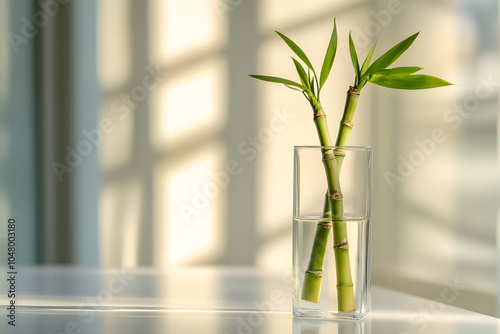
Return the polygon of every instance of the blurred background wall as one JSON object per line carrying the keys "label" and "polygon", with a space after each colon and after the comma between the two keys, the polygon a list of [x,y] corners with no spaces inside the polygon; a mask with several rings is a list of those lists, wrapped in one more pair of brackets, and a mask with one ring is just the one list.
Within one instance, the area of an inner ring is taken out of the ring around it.
{"label": "blurred background wall", "polygon": [[[296,78],[288,49],[272,30],[284,32],[306,50],[316,68],[321,64],[336,16],[340,42],[331,77],[323,90],[323,103],[334,134],[341,115],[346,91],[353,79],[346,40],[350,29],[361,58],[378,39],[376,56],[416,31],[422,31],[415,43],[397,64],[423,66],[426,72],[456,83],[453,87],[414,92],[394,91],[369,85],[362,92],[350,144],[374,146],[373,241],[373,283],[439,300],[444,287],[458,283],[463,289],[453,305],[496,316],[496,303],[500,282],[497,278],[498,258],[498,88],[500,84],[498,41],[498,0],[385,1],[213,0],[41,0],[0,0],[0,114],[0,218],[3,224],[13,215],[19,222],[20,261],[26,264],[67,264],[111,267],[224,265],[251,266],[281,271],[291,270],[292,146],[317,144],[308,104],[301,95],[282,86],[256,82],[247,75],[257,73]],[[0,233],[0,248],[4,244],[6,227]]]}

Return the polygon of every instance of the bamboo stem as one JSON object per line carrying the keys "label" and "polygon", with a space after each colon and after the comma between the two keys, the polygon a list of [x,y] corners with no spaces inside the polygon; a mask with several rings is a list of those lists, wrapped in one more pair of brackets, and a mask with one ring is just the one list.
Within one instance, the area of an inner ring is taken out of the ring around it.
{"label": "bamboo stem", "polygon": [[[344,219],[343,204],[342,199],[335,203],[336,205],[330,204],[332,211],[332,216],[338,218],[333,221],[334,253],[336,266],[337,284],[338,306],[339,311],[346,312],[351,312],[355,311],[354,287],[352,279],[349,252],[349,248],[346,223]],[[347,146],[353,125],[353,118],[359,97],[359,93],[355,88],[351,86],[347,93],[343,116],[339,128],[336,144],[336,146]],[[338,178],[344,158],[344,155],[339,155],[337,161],[337,176]],[[338,183],[340,188],[340,181]]]}
{"label": "bamboo stem", "polygon": [[[325,199],[322,218],[329,218],[327,221],[318,223],[308,266],[305,274],[301,297],[304,300],[310,301],[315,303],[319,303],[320,299],[321,286],[323,273],[322,270],[324,257],[328,240],[329,233],[331,229],[331,224],[330,203],[328,199],[329,192],[325,195]],[[311,98],[311,103],[314,113],[314,121],[321,146],[332,146],[332,142],[327,124],[326,116],[319,102]],[[324,156],[330,150],[322,150]],[[327,228],[326,222],[330,222]]]}
{"label": "bamboo stem", "polygon": [[[349,140],[353,125],[353,119],[354,115],[357,105],[360,94],[354,87],[350,86],[347,92],[343,115],[340,123],[336,142],[335,146],[347,146]],[[340,156],[337,160],[339,172],[340,174],[341,167],[345,156]]]}
{"label": "bamboo stem", "polygon": [[343,115],[340,124],[336,144],[336,146],[347,146],[353,125],[353,119],[357,104],[360,94],[354,87],[350,86],[347,93],[345,105]]}
{"label": "bamboo stem", "polygon": [[308,269],[305,273],[304,283],[301,298],[312,302],[319,303],[320,297],[321,285],[323,273],[322,269],[329,233],[332,227],[331,219],[330,206],[327,193],[325,196],[324,208],[322,217],[326,220],[318,223],[315,236],[308,267]]}

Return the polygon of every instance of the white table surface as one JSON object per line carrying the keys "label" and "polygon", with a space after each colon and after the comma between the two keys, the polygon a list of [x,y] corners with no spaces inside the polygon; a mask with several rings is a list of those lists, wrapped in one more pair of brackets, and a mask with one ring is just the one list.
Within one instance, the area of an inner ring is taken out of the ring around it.
{"label": "white table surface", "polygon": [[0,328],[2,333],[23,333],[66,334],[89,333],[157,333],[250,334],[269,333],[336,334],[357,334],[470,333],[500,333],[500,321],[495,318],[460,309],[444,304],[373,286],[372,291],[372,311],[363,321],[325,321],[293,319],[291,312],[291,281],[289,273],[268,273],[246,268],[202,268],[159,271],[151,269],[115,270],[95,270],[71,267],[30,267],[18,269],[18,286],[16,327],[7,326],[5,306],[7,302],[6,294],[2,292],[2,318]]}

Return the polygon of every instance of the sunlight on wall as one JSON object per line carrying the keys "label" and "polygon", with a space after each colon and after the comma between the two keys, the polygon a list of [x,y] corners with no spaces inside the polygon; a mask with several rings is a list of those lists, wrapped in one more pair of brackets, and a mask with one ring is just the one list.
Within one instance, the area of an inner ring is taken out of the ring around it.
{"label": "sunlight on wall", "polygon": [[103,265],[108,266],[115,266],[118,264],[125,267],[134,267],[138,265],[140,225],[140,215],[142,208],[142,192],[140,183],[131,179],[125,181],[111,182],[107,182],[102,192],[101,203],[101,243],[103,251],[102,258]]}
{"label": "sunlight on wall", "polygon": [[312,6],[311,2],[303,1],[266,0],[264,1],[260,1],[260,16],[261,20],[260,24],[263,31],[272,31],[278,27],[283,26],[292,26],[297,24],[297,22],[312,20],[316,19],[320,15],[324,15],[324,18],[330,20],[334,16],[333,13],[337,12],[345,7],[350,7],[359,3],[366,2],[362,0],[349,1],[349,0],[332,1],[326,0],[316,0]]}
{"label": "sunlight on wall", "polygon": [[151,31],[150,48],[151,58],[154,63],[161,62],[171,63],[173,61],[179,61],[186,57],[195,57],[202,52],[217,49],[223,46],[226,42],[227,30],[223,20],[218,16],[211,0],[185,0],[181,1],[173,0],[155,0],[150,2]]}
{"label": "sunlight on wall", "polygon": [[[226,63],[222,57],[209,57],[177,71],[175,66],[163,85],[156,91],[152,92],[151,142],[155,150],[166,157],[159,162],[155,172],[155,243],[154,263],[160,266],[179,265],[215,261],[223,250],[225,189],[217,185],[212,189],[214,182],[211,175],[224,169],[224,150],[223,145],[214,141],[219,135],[226,121]],[[198,29],[203,30],[206,22],[202,20]],[[188,46],[182,43],[182,48],[166,49],[178,51]],[[217,195],[210,195],[210,191],[215,191]]]}
{"label": "sunlight on wall", "polygon": [[101,262],[103,266],[112,266],[121,265],[121,248],[118,242],[120,238],[119,236],[115,234],[113,221],[116,221],[117,215],[119,211],[119,199],[116,188],[109,185],[101,191],[100,206],[101,208],[99,216],[100,224],[100,234],[101,256]]}
{"label": "sunlight on wall", "polygon": [[132,53],[131,52],[130,41],[128,37],[131,32],[129,23],[130,7],[129,0],[100,0],[98,3],[98,32],[97,36],[98,42],[98,51],[100,60],[98,63],[98,77],[101,85],[105,90],[117,88],[130,79],[131,70],[130,65]]}
{"label": "sunlight on wall", "polygon": [[[281,233],[273,238],[266,240],[256,253],[256,258],[255,263],[257,267],[271,269],[278,271],[289,270],[292,262],[292,233],[291,228],[284,233]],[[292,226],[292,219],[286,221]]]}
{"label": "sunlight on wall", "polygon": [[[101,0],[98,7],[99,23],[98,31],[99,41],[99,80],[105,96],[100,119],[112,122],[112,131],[104,135],[99,154],[105,177],[101,200],[101,239],[104,265],[138,266],[150,247],[155,250],[151,261],[161,266],[215,261],[224,245],[224,223],[225,187],[212,190],[213,174],[225,167],[225,148],[218,140],[226,120],[227,61],[219,53],[226,43],[227,35],[226,21],[221,18],[210,0],[190,0],[186,1],[154,0],[148,2],[147,37],[148,47],[142,50],[130,48],[136,28],[130,25],[131,1]],[[147,101],[134,108],[126,107],[121,97],[131,92],[132,78],[143,77],[146,66],[159,69],[165,75],[159,87],[149,91]],[[218,195],[208,198],[201,209],[193,208],[197,212],[187,219],[179,209],[190,204],[192,200],[204,201],[197,196],[197,190],[204,191],[207,186],[209,191],[218,191]],[[144,159],[134,159],[138,149],[145,150],[144,136],[149,136],[152,153],[145,152]],[[154,245],[139,245],[142,233],[151,233]],[[154,170],[153,190],[149,190],[144,182],[149,178],[148,170]],[[141,221],[147,214],[141,211],[153,208],[153,222]],[[146,54],[150,64],[137,65],[133,58],[142,59],[141,54]],[[141,133],[144,117],[150,117],[146,133]],[[144,201],[152,197],[153,204]]]}
{"label": "sunlight on wall", "polygon": [[217,171],[224,170],[224,152],[223,147],[220,143],[212,142],[189,152],[189,155],[171,162],[168,159],[158,165],[155,172],[155,231],[155,264],[161,266],[188,264],[192,262],[213,260],[223,251],[224,229],[224,204],[226,200],[226,190],[214,177]]}
{"label": "sunlight on wall", "polygon": [[135,118],[137,117],[134,112],[127,112],[126,114],[121,112],[117,113],[112,107],[117,99],[107,98],[104,102],[101,109],[101,120],[109,120],[110,128],[109,134],[101,131],[103,138],[102,144],[100,145],[99,158],[102,166],[105,171],[112,171],[130,164],[132,158],[133,142],[134,138],[133,133],[133,127]]}
{"label": "sunlight on wall", "polygon": [[[415,173],[401,184],[399,194],[405,199],[406,209],[401,213],[400,231],[392,236],[401,240],[390,244],[397,245],[407,245],[397,252],[396,260],[391,264],[405,275],[414,278],[418,277],[423,281],[445,277],[460,260],[457,256],[462,248],[458,235],[449,231],[457,228],[456,183],[459,177],[455,159],[450,153],[450,147],[457,145],[460,134],[456,131],[449,131],[443,123],[443,114],[453,100],[459,97],[456,89],[440,89],[427,91],[400,93],[392,92],[402,107],[398,116],[396,127],[411,124],[400,135],[399,151],[402,157],[408,159],[408,155],[419,147],[417,143],[428,143],[428,139],[435,128],[440,127],[444,128],[446,140],[444,144],[436,143],[430,145],[437,145],[436,150],[442,149],[440,154],[430,154],[421,165],[416,168]],[[425,72],[456,82],[460,79],[453,77],[459,64],[458,54],[457,13],[449,8],[436,9],[433,4],[414,4],[412,15],[403,13],[398,19],[403,20],[409,26],[415,26],[415,31],[420,25],[418,19],[424,15],[429,16],[429,22],[419,36],[418,40],[412,47],[412,52],[407,54],[398,64],[404,65],[420,63],[426,67]],[[415,273],[407,263],[415,264],[419,262],[434,269]],[[434,49],[430,53],[427,45],[435,45]],[[432,32],[440,30],[441,36]],[[393,24],[403,24],[399,20]]]}
{"label": "sunlight on wall", "polygon": [[[155,150],[164,156],[155,169],[155,240],[154,263],[160,266],[180,265],[214,260],[223,249],[225,189],[213,185],[212,175],[224,166],[224,146],[214,140],[223,128],[226,116],[226,60],[214,54],[226,44],[227,28],[224,21],[218,17],[211,0],[163,1],[150,2],[150,58],[155,63],[165,64],[168,76],[164,84],[152,94],[151,141]],[[219,194],[211,196],[205,193],[206,188]]]}
{"label": "sunlight on wall", "polygon": [[113,178],[113,173],[121,168],[129,166],[132,160],[134,112],[122,113],[117,106],[120,92],[126,93],[125,89],[131,78],[131,61],[132,53],[129,36],[131,32],[129,21],[130,17],[129,1],[103,0],[98,2],[98,77],[101,87],[105,94],[101,108],[100,122],[107,122],[106,132],[99,124],[95,129],[90,130],[96,137],[103,136],[98,145],[100,163],[105,174],[100,202],[100,243],[102,251],[101,258],[102,264],[106,266],[118,266],[133,267],[138,265],[140,221],[140,215],[142,207],[142,196],[141,185],[131,176],[124,178]]}
{"label": "sunlight on wall", "polygon": [[221,58],[215,58],[203,62],[184,71],[177,75],[169,76],[162,87],[157,91],[153,92],[152,102],[153,106],[152,125],[152,133],[154,146],[158,149],[162,149],[178,144],[192,141],[204,135],[213,135],[222,129],[225,118],[224,96],[225,88],[225,64]]}

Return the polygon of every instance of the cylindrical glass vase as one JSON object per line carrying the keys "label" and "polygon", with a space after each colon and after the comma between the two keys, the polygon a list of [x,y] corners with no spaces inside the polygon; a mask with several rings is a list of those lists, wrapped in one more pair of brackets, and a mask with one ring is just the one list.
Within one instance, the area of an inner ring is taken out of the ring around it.
{"label": "cylindrical glass vase", "polygon": [[337,147],[301,146],[295,147],[294,154],[293,286],[293,312],[295,317],[331,319],[360,319],[368,313],[370,308],[371,229],[372,147]]}

